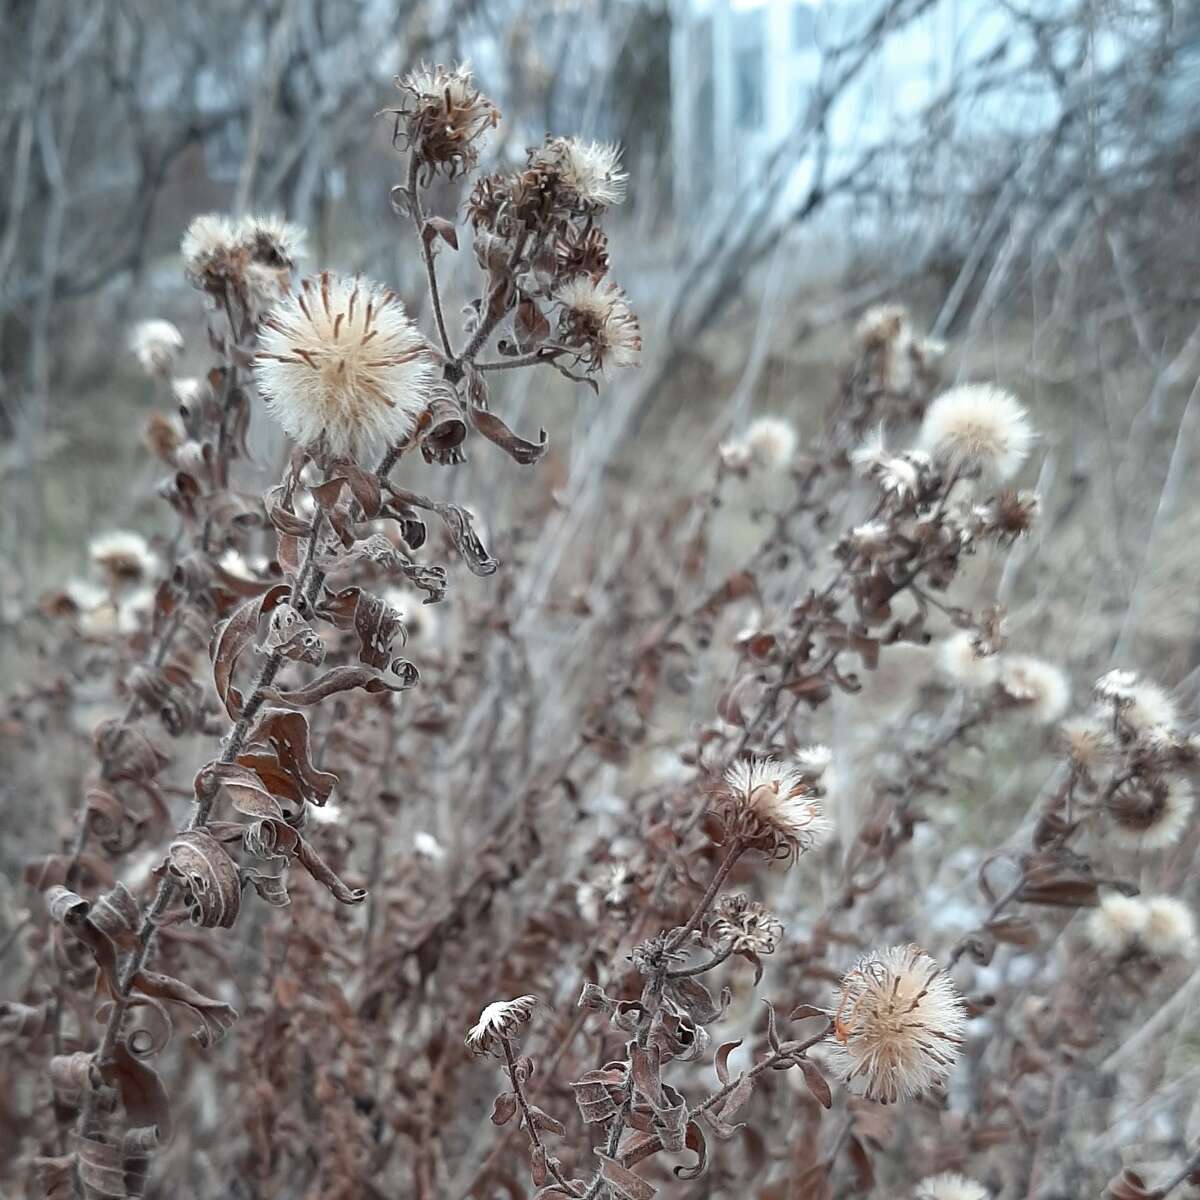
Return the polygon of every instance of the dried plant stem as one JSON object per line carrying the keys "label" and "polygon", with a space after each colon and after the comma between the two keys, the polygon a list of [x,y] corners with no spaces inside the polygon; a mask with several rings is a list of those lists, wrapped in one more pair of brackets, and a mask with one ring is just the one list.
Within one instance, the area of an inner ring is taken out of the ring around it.
{"label": "dried plant stem", "polygon": [[560,355],[561,351],[552,351],[539,350],[523,356],[515,357],[510,359],[475,363],[476,369],[482,372],[508,370],[552,362]]}
{"label": "dried plant stem", "polygon": [[[177,886],[175,879],[168,873],[164,877],[143,917],[134,948],[130,953],[121,972],[100,1045],[94,1056],[95,1065],[102,1066],[110,1061],[116,1048],[134,984],[148,957],[157,928],[157,923],[172,899]],[[232,763],[241,751],[252,722],[265,700],[266,689],[270,687],[284,660],[283,654],[277,650],[269,656],[255,682],[240,716],[227,738],[218,762],[222,764]],[[186,828],[192,831],[206,824],[218,791],[214,787],[201,793],[198,789],[194,813]],[[301,571],[292,590],[293,604],[301,595],[300,581],[309,576],[323,518],[319,516],[314,522]],[[81,1135],[86,1137],[95,1126],[98,1090],[90,1087],[85,1094],[78,1126]],[[324,576],[318,572],[312,576],[308,592],[314,595]]]}
{"label": "dried plant stem", "polygon": [[667,979],[680,979],[704,974],[727,960],[732,954],[732,944],[708,960],[697,966],[667,972]]}
{"label": "dried plant stem", "polygon": [[509,1075],[512,1085],[532,1147],[545,1159],[547,1168],[557,1183],[571,1195],[578,1195],[577,1191],[547,1154],[525,1094],[511,1040],[509,1036],[500,1036],[500,1041],[503,1049]]}
{"label": "dried plant stem", "polygon": [[425,227],[426,220],[420,200],[419,161],[415,153],[410,159],[407,186],[410,206],[426,271],[428,288],[435,320],[442,346],[448,359],[453,362],[456,356],[447,332],[437,277],[433,248],[434,239],[426,236]]}
{"label": "dried plant stem", "polygon": [[[508,280],[502,280],[488,294],[487,316],[483,318],[467,346],[456,362],[460,365],[472,362],[475,356],[484,346],[497,326],[506,314],[507,309],[501,309],[498,303],[508,285]],[[517,238],[509,262],[509,267],[513,269],[520,260],[528,237],[527,230]]]}
{"label": "dried plant stem", "polygon": [[[780,1049],[736,1077],[698,1104],[689,1108],[685,1119],[690,1122],[720,1103],[747,1079],[752,1079],[787,1059],[793,1059],[824,1040],[833,1027],[832,1022],[827,1022],[820,1032],[800,1042],[789,1042],[781,1044]],[[664,1149],[661,1139],[656,1137],[638,1146],[637,1150],[622,1163],[626,1166],[631,1166]]]}
{"label": "dried plant stem", "polygon": [[731,844],[728,853],[719,866],[701,899],[686,924],[670,940],[667,949],[673,950],[678,948],[698,926],[717,895],[725,880],[746,848],[745,842],[741,839],[735,839]]}

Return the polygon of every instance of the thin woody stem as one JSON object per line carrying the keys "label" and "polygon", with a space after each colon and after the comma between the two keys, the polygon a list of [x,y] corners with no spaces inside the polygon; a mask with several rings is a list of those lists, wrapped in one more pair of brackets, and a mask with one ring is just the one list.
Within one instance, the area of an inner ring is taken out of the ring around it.
{"label": "thin woody stem", "polygon": [[[157,924],[173,898],[177,885],[173,875],[166,873],[143,917],[134,946],[123,967],[100,1045],[93,1057],[96,1064],[102,1066],[111,1060],[117,1044],[135,982],[147,959],[157,931]],[[283,662],[283,652],[275,650],[265,662],[240,715],[226,740],[218,764],[233,763],[243,747],[250,729]],[[193,830],[203,827],[207,822],[217,795],[217,787],[211,786],[197,792],[195,809],[186,829]],[[308,541],[305,558],[291,594],[293,604],[301,598],[301,579],[309,579],[312,559],[318,542],[323,517],[317,517]],[[99,1090],[91,1087],[85,1094],[78,1125],[81,1135],[88,1136],[95,1124]],[[324,579],[323,572],[314,572],[308,584],[308,597],[314,597]]]}
{"label": "thin woody stem", "polygon": [[[791,1042],[782,1044],[780,1049],[751,1068],[743,1072],[705,1099],[687,1110],[685,1121],[690,1122],[717,1105],[728,1096],[746,1080],[754,1078],[786,1059],[794,1059],[826,1038],[832,1028],[832,1022],[827,1022],[824,1028],[818,1033],[801,1042]],[[623,1166],[630,1167],[662,1150],[664,1145],[658,1136],[642,1143],[621,1161]]]}
{"label": "thin woody stem", "polygon": [[697,966],[667,972],[667,978],[671,980],[685,978],[703,974],[724,962],[733,954],[732,943],[730,945],[707,961]]}
{"label": "thin woody stem", "polygon": [[436,324],[441,342],[447,358],[453,361],[455,356],[448,334],[441,301],[432,242],[425,234],[425,216],[421,205],[419,185],[419,164],[415,153],[410,160],[408,179],[408,193],[413,217],[426,270],[429,291]]}
{"label": "thin woody stem", "polygon": [[729,852],[718,868],[696,908],[687,922],[672,938],[667,947],[668,951],[678,948],[697,927],[714,900],[725,880],[746,848],[745,842],[741,839],[735,839],[731,845]]}
{"label": "thin woody stem", "polygon": [[546,351],[539,350],[526,355],[503,360],[475,363],[476,369],[482,372],[508,370],[552,362],[562,353],[556,350]]}
{"label": "thin woody stem", "polygon": [[550,1159],[541,1140],[539,1131],[524,1092],[523,1085],[520,1079],[516,1060],[510,1037],[501,1034],[500,1040],[503,1050],[514,1094],[518,1103],[531,1145],[535,1151],[540,1151],[546,1162],[547,1168],[557,1183],[570,1194],[579,1195],[573,1185],[565,1179],[557,1165]]}
{"label": "thin woody stem", "polygon": [[[497,305],[507,286],[507,281],[502,281],[494,287],[489,295],[487,309],[489,315],[482,319],[469,343],[457,361],[459,365],[472,362],[475,356],[484,346],[497,326],[506,314],[507,309],[500,309]],[[509,261],[510,268],[515,267],[524,249],[529,234],[524,230],[517,240]]]}

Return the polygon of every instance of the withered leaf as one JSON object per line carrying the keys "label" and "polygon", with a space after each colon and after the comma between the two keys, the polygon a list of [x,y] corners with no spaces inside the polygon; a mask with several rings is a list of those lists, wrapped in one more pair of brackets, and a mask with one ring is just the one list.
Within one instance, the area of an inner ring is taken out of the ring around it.
{"label": "withered leaf", "polygon": [[431,216],[426,218],[422,231],[423,240],[429,244],[440,238],[457,251],[459,247],[456,229],[451,222],[440,216]]}
{"label": "withered leaf", "polygon": [[157,1072],[132,1053],[123,1038],[115,1046],[112,1059],[102,1070],[104,1080],[118,1091],[130,1125],[136,1127],[155,1126],[162,1142],[168,1142],[173,1134],[169,1099],[162,1081]]}
{"label": "withered leaf", "polygon": [[90,918],[90,903],[62,886],[55,886],[46,893],[46,903],[53,920],[61,924],[88,947],[110,989],[115,993],[117,987],[116,970],[116,950],[111,940]]}
{"label": "withered leaf", "polygon": [[240,907],[240,882],[236,866],[219,842],[201,828],[180,832],[171,842],[168,852],[168,869],[177,877],[183,890],[191,921],[195,926],[230,928],[236,921]]}
{"label": "withered leaf", "polygon": [[504,451],[519,465],[534,465],[545,455],[549,447],[548,436],[544,429],[539,430],[538,442],[530,442],[517,434],[498,416],[484,408],[473,407],[468,411],[472,425],[483,437]]}
{"label": "withered leaf", "polygon": [[298,785],[305,799],[320,806],[327,801],[337,783],[337,776],[319,769],[311,762],[308,720],[304,713],[271,707],[264,709],[247,741],[248,745],[268,742],[274,749],[281,767]]}
{"label": "withered leaf", "polygon": [[270,612],[289,595],[289,587],[280,583],[261,596],[246,601],[222,624],[217,627],[210,651],[215,689],[230,718],[236,721],[240,717],[243,701],[241,694],[233,685],[232,680],[239,659],[255,638],[259,622],[264,614]]}
{"label": "withered leaf", "polygon": [[206,1048],[219,1041],[237,1019],[237,1012],[228,1004],[203,995],[180,979],[159,973],[142,970],[134,977],[133,988],[144,995],[183,1007],[199,1021],[201,1027],[192,1035],[199,1045]]}
{"label": "withered leaf", "polygon": [[822,1107],[828,1110],[832,1107],[832,1093],[828,1082],[817,1064],[805,1058],[799,1058],[794,1061],[800,1068],[809,1091]]}
{"label": "withered leaf", "polygon": [[685,1146],[696,1154],[697,1160],[695,1164],[691,1166],[678,1165],[674,1169],[674,1173],[678,1178],[690,1181],[698,1178],[705,1173],[707,1161],[707,1144],[701,1127],[696,1121],[690,1121],[687,1126],[685,1137]]}
{"label": "withered leaf", "polygon": [[288,691],[269,689],[266,694],[268,700],[299,708],[307,708],[335,694],[358,688],[372,694],[388,691],[403,691],[414,687],[419,681],[419,673],[415,665],[407,660],[398,658],[391,661],[389,668],[392,678],[373,668],[367,667],[341,666],[334,668],[304,687]]}
{"label": "withered leaf", "polygon": [[457,548],[473,574],[484,578],[494,574],[499,565],[495,559],[491,558],[475,531],[470,514],[460,506],[447,502],[436,501],[422,495],[396,487],[389,482],[387,486],[393,495],[404,504],[434,512],[441,518]]}
{"label": "withered leaf", "polygon": [[19,1041],[31,1041],[37,1038],[46,1030],[50,1011],[49,1005],[44,1003],[34,1006],[16,1002],[0,1002],[0,1046],[10,1046]]}
{"label": "withered leaf", "polygon": [[730,1041],[722,1044],[717,1050],[714,1061],[715,1068],[718,1079],[722,1086],[727,1085],[729,1081],[728,1058],[732,1051],[741,1046],[744,1039],[738,1039],[734,1041]]}
{"label": "withered leaf", "polygon": [[600,1173],[614,1195],[625,1200],[652,1200],[658,1190],[647,1181],[598,1149],[595,1154],[601,1161]]}
{"label": "withered leaf", "polygon": [[498,1126],[502,1126],[508,1122],[517,1111],[518,1103],[514,1092],[505,1091],[496,1097],[490,1117],[492,1123]]}

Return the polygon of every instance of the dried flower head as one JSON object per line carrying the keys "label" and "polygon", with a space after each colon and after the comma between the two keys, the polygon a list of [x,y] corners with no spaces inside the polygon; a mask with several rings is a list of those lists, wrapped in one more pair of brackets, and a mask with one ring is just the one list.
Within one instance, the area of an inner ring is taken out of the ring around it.
{"label": "dried flower head", "polygon": [[964,385],[945,392],[932,403],[926,413],[921,428],[920,443],[936,462],[952,472],[980,473],[1002,482],[1016,473],[1028,455],[1033,435],[1023,406],[1009,393],[991,385]]}
{"label": "dried flower head", "polygon": [[1118,788],[1107,800],[1107,810],[1111,819],[1110,834],[1114,842],[1131,849],[1160,849],[1175,844],[1188,824],[1194,802],[1193,792],[1185,780],[1170,775],[1145,781],[1139,780]]}
{"label": "dried flower head", "polygon": [[1036,492],[1004,490],[987,501],[972,508],[970,524],[975,537],[992,537],[1002,545],[1008,545],[1029,532],[1037,517],[1040,507],[1040,498]]}
{"label": "dried flower head", "polygon": [[1107,726],[1101,721],[1091,716],[1070,718],[1063,722],[1058,731],[1059,740],[1074,765],[1083,772],[1091,774],[1109,758],[1113,751],[1113,740]]}
{"label": "dried flower head", "polygon": [[186,439],[186,430],[180,418],[173,414],[164,413],[158,410],[152,410],[147,414],[142,431],[142,439],[147,448],[159,459],[167,463],[173,463],[175,455]]}
{"label": "dried flower head", "polygon": [[171,322],[159,319],[141,322],[134,326],[130,335],[130,348],[144,371],[150,376],[167,377],[184,346],[184,340],[178,328]]}
{"label": "dried flower head", "polygon": [[484,1008],[477,1023],[470,1029],[464,1042],[473,1053],[483,1054],[493,1047],[499,1039],[512,1037],[518,1028],[530,1020],[538,999],[530,994],[509,1000],[493,1002]]}
{"label": "dried flower head", "polygon": [[465,173],[478,162],[477,142],[498,123],[500,114],[493,102],[481,93],[475,84],[469,64],[462,63],[452,69],[439,65],[432,67],[424,64],[396,82],[397,86],[407,94],[400,110],[392,110],[396,119],[394,139],[396,144],[412,151],[419,163],[434,172],[441,171],[449,178]]}
{"label": "dried flower head", "polygon": [[599,920],[604,909],[619,910],[627,904],[632,896],[634,877],[629,867],[624,863],[610,863],[603,866],[588,879],[578,885],[576,891],[576,902],[582,914],[593,923]]}
{"label": "dried flower head", "polygon": [[767,469],[780,470],[788,466],[794,456],[798,442],[798,436],[793,425],[782,418],[766,416],[755,419],[748,427],[742,440],[754,461]]}
{"label": "dried flower head", "polygon": [[1132,704],[1133,692],[1139,682],[1135,672],[1114,668],[1099,678],[1094,685],[1093,692],[1098,701],[1104,704],[1112,704],[1119,708]]}
{"label": "dried flower head", "polygon": [[256,315],[286,296],[290,289],[293,271],[305,251],[306,234],[303,228],[274,215],[249,217],[238,227],[239,245],[244,257],[243,278],[245,299]]}
{"label": "dried flower head", "polygon": [[596,282],[585,275],[572,280],[558,291],[556,298],[560,306],[559,338],[564,345],[592,370],[604,370],[610,367],[633,367],[638,365],[642,343],[638,320],[620,289],[611,282]]}
{"label": "dried flower head", "polygon": [[1064,714],[1070,702],[1070,686],[1064,673],[1051,663],[1029,656],[1011,656],[1004,659],[1000,667],[998,680],[1001,690],[1008,699],[1039,723],[1048,724],[1055,722]]}
{"label": "dried flower head", "polygon": [[103,572],[112,587],[125,587],[141,584],[153,576],[157,567],[157,561],[143,535],[129,531],[112,531],[93,538],[89,544],[89,555],[93,563]]}
{"label": "dried flower head", "polygon": [[956,987],[935,961],[914,945],[903,945],[867,954],[845,975],[838,993],[831,1044],[833,1063],[848,1082],[859,1083],[866,1098],[888,1104],[917,1095],[936,1084],[945,1083],[960,1053],[967,1012]]}
{"label": "dried flower head", "polygon": [[1101,954],[1118,957],[1128,952],[1135,944],[1145,927],[1147,914],[1143,903],[1138,897],[1130,897],[1118,892],[1110,892],[1101,897],[1099,905],[1089,914],[1085,929],[1087,940]]}
{"label": "dried flower head", "polygon": [[265,266],[293,270],[306,253],[307,231],[302,227],[288,221],[278,214],[247,216],[238,227],[238,240],[247,250],[251,259]]}
{"label": "dried flower head", "polygon": [[882,426],[878,431],[851,453],[851,462],[862,475],[873,480],[886,495],[900,501],[910,500],[920,492],[929,463],[927,457],[920,451],[897,454],[886,451]]}
{"label": "dried flower head", "polygon": [[793,861],[802,853],[818,845],[833,829],[812,784],[811,771],[795,765],[787,765],[770,758],[754,757],[736,762],[726,771],[720,811],[722,819],[730,833],[771,857]]}
{"label": "dried flower head", "polygon": [[256,366],[257,382],[271,412],[295,442],[309,449],[321,446],[335,458],[361,459],[370,449],[398,444],[411,433],[427,404],[434,373],[426,342],[415,328],[395,294],[375,283],[325,274],[305,280],[299,291],[274,309],[262,322]]}
{"label": "dried flower head", "polygon": [[536,172],[550,172],[554,177],[554,190],[558,198],[572,208],[585,212],[595,212],[623,202],[628,175],[620,169],[621,150],[618,145],[565,137],[552,137],[530,153],[529,168]]}
{"label": "dried flower head", "polygon": [[773,953],[783,936],[783,926],[779,919],[762,905],[741,893],[723,895],[716,904],[714,912],[715,918],[709,930],[710,936],[715,943],[727,943],[733,953],[749,953],[760,955]]}
{"label": "dried flower head", "polygon": [[945,1173],[922,1180],[917,1186],[913,1200],[988,1200],[987,1190],[975,1181],[956,1173]]}
{"label": "dried flower head", "polygon": [[1152,681],[1137,681],[1129,688],[1121,705],[1122,718],[1138,733],[1153,730],[1174,730],[1179,724],[1178,709],[1174,701],[1162,687]]}
{"label": "dried flower head", "polygon": [[1189,957],[1194,954],[1196,937],[1195,919],[1189,907],[1174,897],[1162,895],[1145,898],[1145,911],[1145,921],[1140,933],[1140,939],[1147,952],[1158,958]]}
{"label": "dried flower head", "polygon": [[212,293],[219,293],[233,281],[240,280],[242,262],[239,231],[233,222],[219,214],[206,214],[194,218],[187,228],[180,244],[186,277],[194,286]]}
{"label": "dried flower head", "polygon": [[629,954],[629,958],[640,974],[650,976],[671,968],[685,961],[688,956],[687,948],[673,945],[675,938],[675,930],[659,933],[637,944]]}
{"label": "dried flower head", "polygon": [[998,655],[985,655],[978,634],[971,630],[960,630],[946,638],[940,643],[937,653],[938,665],[948,678],[964,689],[970,691],[982,691],[992,686],[998,677],[1001,661]]}
{"label": "dried flower head", "polygon": [[908,313],[905,307],[899,304],[881,304],[867,309],[858,322],[855,329],[855,338],[863,349],[877,348],[888,345],[899,338],[908,325]]}

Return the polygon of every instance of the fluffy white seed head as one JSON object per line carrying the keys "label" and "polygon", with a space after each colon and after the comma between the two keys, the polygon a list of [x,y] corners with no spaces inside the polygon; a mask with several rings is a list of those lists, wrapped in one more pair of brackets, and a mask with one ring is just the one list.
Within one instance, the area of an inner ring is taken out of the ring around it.
{"label": "fluffy white seed head", "polygon": [[477,1023],[469,1031],[464,1042],[472,1051],[479,1054],[486,1053],[501,1037],[511,1037],[521,1025],[529,1020],[537,1003],[536,997],[527,995],[510,1000],[493,1002],[484,1008]]}
{"label": "fluffy white seed head", "polygon": [[1108,810],[1111,822],[1108,828],[1109,836],[1118,845],[1131,850],[1154,850],[1163,849],[1177,842],[1189,823],[1194,803],[1194,793],[1186,781],[1173,775],[1158,780],[1144,788],[1119,790],[1109,801]]}
{"label": "fluffy white seed head", "polygon": [[770,470],[781,470],[790,464],[797,448],[798,436],[793,426],[786,419],[770,416],[763,416],[754,420],[747,428],[742,441],[752,459],[760,465]]}
{"label": "fluffy white seed head", "polygon": [[946,1081],[960,1054],[966,1020],[965,1005],[953,983],[935,961],[914,945],[901,945],[865,955],[843,978],[836,1000],[831,1046],[832,1064],[852,1086],[868,1098],[887,1104],[912,1097]]}
{"label": "fluffy white seed head", "polygon": [[621,169],[621,153],[619,145],[571,138],[555,139],[557,166],[563,181],[586,207],[606,208],[624,201],[628,176]]}
{"label": "fluffy white seed head", "polygon": [[914,1194],[914,1200],[988,1200],[988,1194],[985,1188],[975,1181],[957,1173],[944,1173],[922,1180],[918,1185]]}
{"label": "fluffy white seed head", "polygon": [[141,322],[134,326],[130,335],[130,349],[147,375],[161,377],[168,376],[184,345],[183,337],[177,327],[169,321],[157,319]]}
{"label": "fluffy white seed head", "polygon": [[1009,393],[990,385],[964,385],[944,392],[928,407],[921,427],[920,444],[940,465],[951,471],[978,472],[999,482],[1009,479],[1020,467],[1028,455],[1033,436],[1024,407]]}
{"label": "fluffy white seed head", "polygon": [[292,439],[306,448],[322,446],[332,457],[360,461],[371,451],[395,445],[410,435],[428,402],[435,371],[425,341],[413,325],[396,295],[376,283],[326,274],[305,280],[299,291],[278,305],[262,322],[256,366],[257,383],[269,409]]}
{"label": "fluffy white seed head", "polygon": [[181,251],[187,272],[192,275],[200,275],[212,259],[232,253],[239,241],[239,233],[235,223],[220,214],[211,213],[198,216],[187,227],[181,243]]}
{"label": "fluffy white seed head", "polygon": [[1145,922],[1140,934],[1141,942],[1149,953],[1160,958],[1167,958],[1193,955],[1195,950],[1196,930],[1194,917],[1191,910],[1186,904],[1171,896],[1162,895],[1145,898]]}
{"label": "fluffy white seed head", "polygon": [[1051,663],[1029,656],[1011,656],[1004,659],[1000,665],[998,681],[1002,690],[1009,699],[1038,723],[1049,724],[1058,720],[1065,712],[1070,702],[1070,688],[1065,674]]}
{"label": "fluffy white seed head", "polygon": [[1063,721],[1059,729],[1059,737],[1061,744],[1075,765],[1080,769],[1089,773],[1093,772],[1109,759],[1113,751],[1113,741],[1108,725],[1094,716],[1080,716]]}
{"label": "fluffy white seed head", "polygon": [[999,673],[1001,661],[997,655],[983,656],[978,653],[976,636],[970,630],[960,630],[941,641],[937,653],[938,664],[943,673],[958,686],[968,691],[982,691],[990,687],[996,680]]}
{"label": "fluffy white seed head", "polygon": [[727,823],[751,844],[772,856],[792,860],[823,842],[832,831],[832,825],[810,781],[815,772],[812,766],[785,764],[771,758],[756,757],[737,761],[724,773],[725,799],[723,809]]}
{"label": "fluffy white seed head", "polygon": [[638,320],[620,289],[610,281],[596,281],[587,276],[579,276],[569,282],[558,291],[556,298],[561,307],[560,331],[566,344],[593,369],[605,370],[611,367],[636,367],[639,362],[642,342]]}
{"label": "fluffy white seed head", "polygon": [[92,561],[104,574],[112,587],[121,587],[141,584],[153,576],[157,568],[157,560],[143,535],[130,531],[112,531],[96,536],[89,544],[89,555]]}
{"label": "fluffy white seed head", "polygon": [[902,304],[880,304],[867,309],[858,322],[855,329],[855,337],[864,349],[892,344],[907,331],[909,323],[908,312]]}
{"label": "fluffy white seed head", "polygon": [[1129,897],[1116,892],[1103,895],[1098,906],[1089,914],[1086,924],[1086,936],[1091,945],[1102,954],[1118,957],[1133,947],[1145,928],[1147,916],[1145,905],[1138,897]]}
{"label": "fluffy white seed head", "polygon": [[1122,707],[1122,716],[1134,729],[1140,732],[1155,729],[1175,730],[1179,721],[1178,709],[1174,701],[1164,689],[1152,681],[1141,681],[1133,685],[1128,694],[1128,703]]}
{"label": "fluffy white seed head", "polygon": [[237,228],[238,241],[249,250],[251,258],[268,266],[292,268],[307,254],[307,232],[302,226],[288,221],[278,214],[266,214],[246,217]]}

